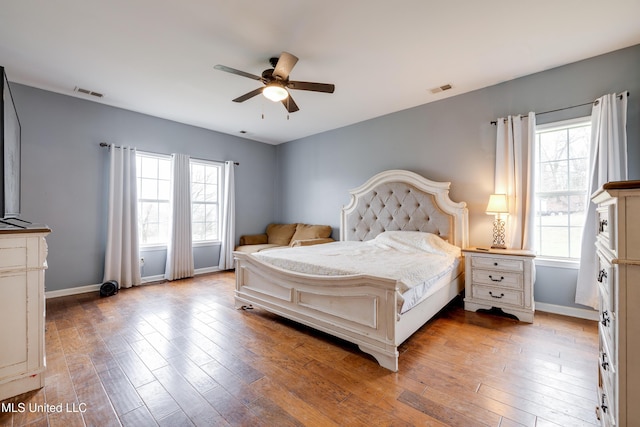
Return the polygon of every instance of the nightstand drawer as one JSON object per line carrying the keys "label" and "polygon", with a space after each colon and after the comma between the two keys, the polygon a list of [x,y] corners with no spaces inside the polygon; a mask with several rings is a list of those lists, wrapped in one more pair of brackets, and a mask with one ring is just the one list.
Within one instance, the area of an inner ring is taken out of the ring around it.
{"label": "nightstand drawer", "polygon": [[522,260],[512,259],[483,257],[475,256],[472,259],[472,268],[481,268],[494,270],[499,269],[497,270],[513,271],[520,272],[524,270],[524,264]]}
{"label": "nightstand drawer", "polygon": [[521,307],[523,304],[523,293],[518,291],[499,288],[474,285],[472,288],[473,298],[501,304],[508,304]]}
{"label": "nightstand drawer", "polygon": [[516,273],[493,270],[478,270],[474,269],[472,272],[472,280],[474,284],[481,284],[504,288],[516,289],[520,290],[523,289],[523,275],[520,273]]}

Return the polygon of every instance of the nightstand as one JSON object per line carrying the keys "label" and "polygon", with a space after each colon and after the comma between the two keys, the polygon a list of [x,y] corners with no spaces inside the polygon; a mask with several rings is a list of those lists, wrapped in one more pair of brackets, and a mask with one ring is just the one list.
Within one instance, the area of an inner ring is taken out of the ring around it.
{"label": "nightstand", "polygon": [[481,250],[476,248],[469,248],[462,251],[465,257],[465,294],[464,305],[466,310],[473,311],[480,309],[500,308],[504,312],[515,316],[522,321],[532,323],[535,309],[533,297],[534,275],[534,262],[535,254],[531,251],[522,250],[498,249]]}

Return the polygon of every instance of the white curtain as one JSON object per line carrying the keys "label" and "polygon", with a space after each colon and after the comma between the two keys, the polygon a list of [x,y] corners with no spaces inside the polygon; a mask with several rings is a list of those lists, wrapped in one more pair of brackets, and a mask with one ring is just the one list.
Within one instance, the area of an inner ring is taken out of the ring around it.
{"label": "white curtain", "polygon": [[[627,110],[627,91],[620,95],[610,94],[601,97],[594,102],[591,118],[592,125],[589,164],[589,196],[608,181],[628,180],[627,159],[627,139],[626,132]],[[578,275],[575,302],[598,309],[598,302],[596,278],[597,273],[595,244],[596,236],[596,207],[588,198],[587,203],[587,211],[582,238],[580,267]]]}
{"label": "white curtain", "polygon": [[170,201],[170,208],[171,214],[169,230],[169,241],[167,247],[167,257],[165,271],[165,279],[172,280],[193,277],[194,273],[194,265],[192,245],[191,212],[191,194],[190,159],[188,155],[180,154],[172,154],[172,187]]}
{"label": "white curtain", "polygon": [[124,288],[139,285],[141,281],[139,254],[137,211],[136,154],[136,150],[125,147],[110,146],[109,200],[108,205],[108,227],[105,260],[104,281],[115,280]]}
{"label": "white curtain", "polygon": [[505,240],[507,248],[534,250],[534,219],[535,211],[533,207],[534,189],[533,166],[535,162],[535,113],[530,112],[527,117],[517,116],[511,116],[497,120],[496,160],[495,177],[495,194],[507,194],[509,204],[509,215],[506,220],[506,235]]}
{"label": "white curtain", "polygon": [[234,249],[235,239],[235,195],[234,172],[234,161],[225,161],[225,167],[224,190],[223,198],[222,219],[222,228],[221,243],[219,263],[219,269],[224,270],[234,269],[234,262],[232,253]]}

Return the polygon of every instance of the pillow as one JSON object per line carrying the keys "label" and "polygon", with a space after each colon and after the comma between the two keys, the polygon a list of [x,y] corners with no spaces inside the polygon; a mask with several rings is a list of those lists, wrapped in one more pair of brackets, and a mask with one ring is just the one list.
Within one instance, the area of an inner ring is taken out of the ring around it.
{"label": "pillow", "polygon": [[283,246],[288,246],[294,233],[295,233],[297,224],[293,223],[294,224],[270,224],[267,226],[266,233],[268,237],[268,243]]}
{"label": "pillow", "polygon": [[327,225],[316,225],[302,224],[298,224],[291,240],[291,241],[312,239],[319,238],[326,238],[330,237],[332,231],[332,227]]}
{"label": "pillow", "polygon": [[435,234],[416,231],[387,231],[378,235],[373,241],[400,250],[417,250],[429,253],[441,255],[458,257],[462,254],[459,247],[452,245]]}

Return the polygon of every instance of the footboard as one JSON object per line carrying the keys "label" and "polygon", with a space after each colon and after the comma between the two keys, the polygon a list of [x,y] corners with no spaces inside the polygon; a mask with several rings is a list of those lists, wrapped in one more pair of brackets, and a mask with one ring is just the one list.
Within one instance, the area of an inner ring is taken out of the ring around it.
{"label": "footboard", "polygon": [[398,295],[396,281],[364,275],[318,276],[295,273],[269,265],[248,254],[235,252],[234,256],[236,260],[236,279],[235,302],[237,308],[248,305],[253,305],[356,344],[365,352],[374,356],[380,365],[393,371],[398,371],[398,353],[396,343],[396,332]]}

